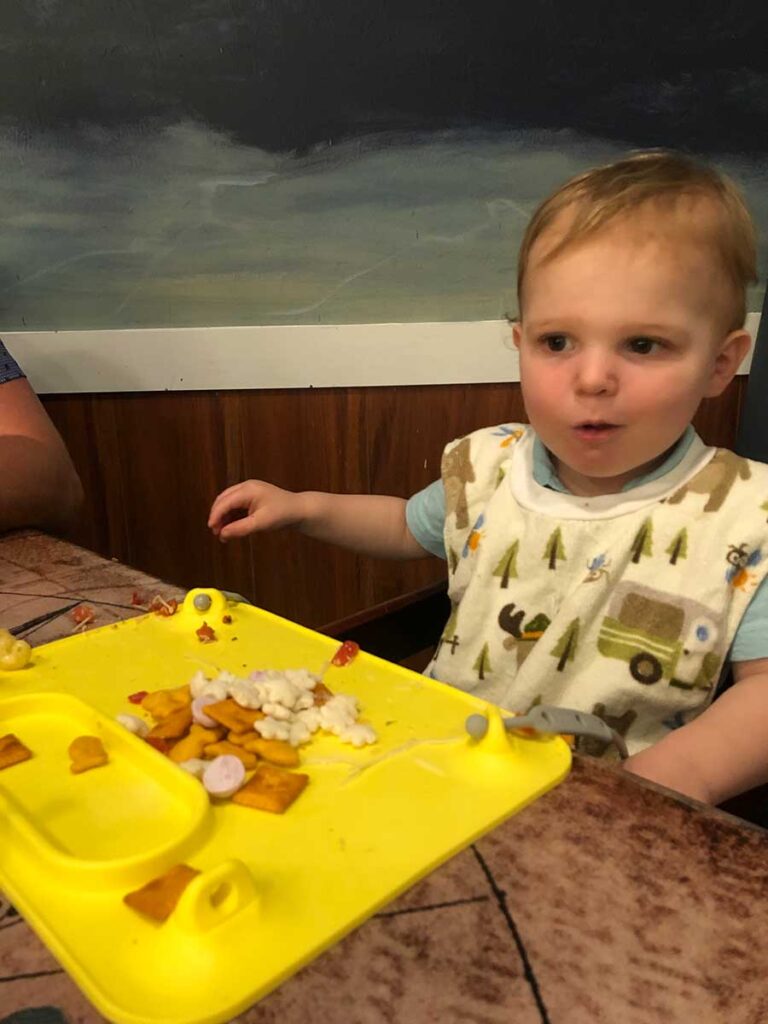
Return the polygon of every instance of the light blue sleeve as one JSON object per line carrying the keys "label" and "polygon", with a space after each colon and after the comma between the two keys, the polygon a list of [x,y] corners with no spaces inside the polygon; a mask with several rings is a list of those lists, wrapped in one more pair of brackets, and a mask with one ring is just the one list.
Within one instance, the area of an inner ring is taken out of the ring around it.
{"label": "light blue sleeve", "polygon": [[751,600],[737,630],[730,654],[730,660],[734,662],[747,661],[768,657],[768,583],[766,578],[761,583]]}
{"label": "light blue sleeve", "polygon": [[406,505],[406,521],[410,531],[418,543],[427,551],[441,558],[446,559],[444,543],[445,501],[444,487],[442,480],[437,480],[410,498]]}

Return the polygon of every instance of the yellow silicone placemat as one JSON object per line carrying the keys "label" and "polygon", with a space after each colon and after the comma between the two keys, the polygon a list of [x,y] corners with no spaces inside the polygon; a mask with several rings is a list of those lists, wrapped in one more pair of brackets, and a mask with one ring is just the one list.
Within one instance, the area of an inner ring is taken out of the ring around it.
{"label": "yellow silicone placemat", "polygon": [[[33,759],[0,771],[0,825],[5,839],[0,848],[0,885],[99,1010],[116,1024],[216,1024],[242,1011],[436,866],[559,782],[570,769],[570,750],[561,738],[525,739],[506,734],[497,711],[474,697],[361,652],[347,668],[330,667],[324,679],[332,691],[354,694],[379,738],[375,744],[357,750],[324,733],[301,748],[302,770],[311,777],[307,789],[283,816],[227,803],[209,803],[199,783],[113,721],[116,714],[137,711],[126,699],[132,692],[180,686],[200,668],[211,678],[223,669],[243,676],[256,669],[319,668],[334,655],[338,642],[251,606],[229,602],[219,591],[195,589],[172,618],[147,615],[36,648],[30,668],[0,674],[0,736],[12,731],[33,750]],[[123,905],[122,895],[182,861],[200,871],[165,924],[156,924]],[[111,758],[108,765],[76,777],[70,773],[65,740],[81,733],[99,734]],[[471,740],[463,729],[466,716],[477,711],[490,715],[491,727],[484,740]],[[195,633],[204,620],[215,629],[217,641],[203,645]],[[199,593],[211,600],[204,614],[193,603]]]}

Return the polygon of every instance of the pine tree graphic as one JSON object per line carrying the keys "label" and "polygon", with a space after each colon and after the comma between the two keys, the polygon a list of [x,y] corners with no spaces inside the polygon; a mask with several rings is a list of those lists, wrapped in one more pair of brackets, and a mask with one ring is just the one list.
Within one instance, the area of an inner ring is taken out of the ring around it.
{"label": "pine tree graphic", "polygon": [[500,587],[505,590],[508,586],[510,578],[518,578],[518,573],[516,564],[519,547],[519,540],[516,540],[505,552],[492,574],[493,576],[501,578]]}
{"label": "pine tree graphic", "polygon": [[559,657],[557,671],[563,672],[568,662],[574,659],[578,643],[578,639],[580,628],[580,620],[577,618],[570,622],[566,630],[557,642],[551,652],[552,656]]}
{"label": "pine tree graphic", "polygon": [[456,602],[451,602],[451,612],[445,626],[438,644],[436,653],[438,654],[444,643],[451,647],[451,654],[455,654],[456,647],[461,645],[456,630],[458,611],[459,606]]}
{"label": "pine tree graphic", "polygon": [[548,568],[552,570],[556,569],[558,560],[567,560],[562,541],[561,529],[558,526],[551,535],[548,541],[542,558],[548,560]]}
{"label": "pine tree graphic", "polygon": [[687,558],[687,549],[688,543],[687,532],[687,528],[683,527],[675,536],[669,546],[665,549],[666,553],[670,555],[670,564],[675,565],[679,560]]}
{"label": "pine tree graphic", "polygon": [[489,644],[486,642],[483,647],[473,665],[473,669],[478,673],[478,678],[482,680],[492,671],[490,663],[489,652]]}
{"label": "pine tree graphic", "polygon": [[643,523],[634,539],[631,549],[632,553],[632,563],[639,563],[642,556],[652,556],[652,534],[653,530],[651,518],[649,516]]}

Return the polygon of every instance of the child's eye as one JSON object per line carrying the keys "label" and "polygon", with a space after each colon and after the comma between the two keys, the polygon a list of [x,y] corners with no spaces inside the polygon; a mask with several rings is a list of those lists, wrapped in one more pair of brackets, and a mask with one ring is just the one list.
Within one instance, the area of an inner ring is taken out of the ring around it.
{"label": "child's eye", "polygon": [[556,353],[565,351],[569,348],[571,343],[568,337],[562,334],[545,335],[541,340],[542,344],[551,352]]}
{"label": "child's eye", "polygon": [[629,339],[628,346],[633,353],[643,355],[651,354],[661,348],[660,342],[650,338],[642,336]]}

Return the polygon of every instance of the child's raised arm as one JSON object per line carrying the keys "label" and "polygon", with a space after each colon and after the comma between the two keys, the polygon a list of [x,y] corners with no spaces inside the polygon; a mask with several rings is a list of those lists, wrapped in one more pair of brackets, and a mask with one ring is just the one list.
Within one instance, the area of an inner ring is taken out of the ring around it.
{"label": "child's raised arm", "polygon": [[406,501],[401,498],[381,495],[335,494],[320,492],[291,492],[262,481],[249,480],[228,488],[215,499],[209,515],[208,526],[222,542],[247,536],[258,531],[294,527],[305,535],[370,556],[395,559],[414,559],[430,554],[417,543],[407,526],[405,515]]}

